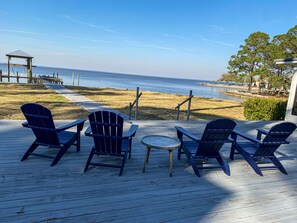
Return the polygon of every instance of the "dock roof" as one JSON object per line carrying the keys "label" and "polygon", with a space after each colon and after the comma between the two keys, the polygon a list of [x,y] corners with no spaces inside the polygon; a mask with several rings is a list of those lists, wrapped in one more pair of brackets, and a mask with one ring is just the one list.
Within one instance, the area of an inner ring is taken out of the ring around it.
{"label": "dock roof", "polygon": [[33,58],[32,56],[21,50],[18,50],[11,53],[5,55],[9,57],[24,58]]}

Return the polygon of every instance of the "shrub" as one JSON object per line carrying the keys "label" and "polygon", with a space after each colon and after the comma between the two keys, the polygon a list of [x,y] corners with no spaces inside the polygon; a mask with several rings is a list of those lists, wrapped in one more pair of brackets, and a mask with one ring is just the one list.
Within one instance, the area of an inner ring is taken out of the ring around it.
{"label": "shrub", "polygon": [[287,101],[274,100],[270,99],[258,98],[250,98],[244,101],[244,115],[247,120],[283,120],[285,116],[286,110]]}

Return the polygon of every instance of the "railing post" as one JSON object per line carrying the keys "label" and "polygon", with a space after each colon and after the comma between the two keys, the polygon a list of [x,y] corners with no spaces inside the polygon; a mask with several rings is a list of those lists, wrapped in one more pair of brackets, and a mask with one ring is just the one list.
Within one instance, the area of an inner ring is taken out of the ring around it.
{"label": "railing post", "polygon": [[180,104],[178,104],[177,109],[177,119],[175,120],[179,120],[180,108]]}
{"label": "railing post", "polygon": [[190,90],[189,97],[188,105],[187,116],[187,122],[189,120],[190,114],[191,103],[192,97],[192,90]]}
{"label": "railing post", "polygon": [[2,70],[0,68],[0,82],[2,82]]}
{"label": "railing post", "polygon": [[17,83],[19,83],[19,79],[18,70],[16,73]]}
{"label": "railing post", "polygon": [[135,120],[137,120],[138,116],[138,101],[139,91],[139,87],[137,87],[136,92],[136,97],[135,112]]}
{"label": "railing post", "polygon": [[12,58],[8,57],[8,82],[10,82],[10,59]]}
{"label": "railing post", "polygon": [[74,71],[72,74],[72,86],[74,86]]}
{"label": "railing post", "polygon": [[129,120],[131,120],[132,110],[132,103],[130,101],[129,110]]}

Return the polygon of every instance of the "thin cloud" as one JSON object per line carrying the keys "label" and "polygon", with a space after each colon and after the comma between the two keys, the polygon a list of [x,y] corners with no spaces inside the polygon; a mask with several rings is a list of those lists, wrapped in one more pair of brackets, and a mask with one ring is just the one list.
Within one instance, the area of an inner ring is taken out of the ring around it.
{"label": "thin cloud", "polygon": [[227,34],[231,34],[231,32],[226,31],[223,27],[216,25],[212,25],[211,27],[211,31],[217,33]]}
{"label": "thin cloud", "polygon": [[0,28],[0,31],[3,32],[17,33],[24,34],[36,35],[40,35],[44,36],[45,34],[37,32],[26,31],[22,30],[10,29],[4,29]]}
{"label": "thin cloud", "polygon": [[27,16],[26,18],[40,22],[45,23],[54,23],[50,20],[48,20],[37,17],[31,16]]}
{"label": "thin cloud", "polygon": [[189,53],[182,53],[185,55],[193,57],[200,57],[198,55]]}
{"label": "thin cloud", "polygon": [[141,46],[139,47],[150,48],[159,49],[169,51],[175,51],[176,49],[168,47],[157,45],[148,45],[144,44]]}
{"label": "thin cloud", "polygon": [[220,41],[211,40],[203,37],[199,38],[203,41],[208,42],[219,45],[227,46],[228,47],[234,47],[234,45],[232,44]]}
{"label": "thin cloud", "polygon": [[123,45],[123,43],[121,42],[111,41],[96,39],[86,39],[86,41],[88,41],[100,43],[115,44],[119,45]]}
{"label": "thin cloud", "polygon": [[106,32],[113,33],[115,33],[115,31],[104,26],[99,26],[95,24],[91,23],[76,19],[68,15],[63,15],[63,16],[65,19],[74,23],[80,24],[86,26],[93,28],[97,28],[102,30]]}
{"label": "thin cloud", "polygon": [[99,40],[89,39],[89,41],[91,41],[101,43],[115,44],[120,45],[132,47],[139,48],[148,48],[164,50],[168,51],[172,51],[176,50],[176,49],[160,45],[148,44],[142,42],[131,40],[127,40],[124,42],[117,42],[113,41]]}
{"label": "thin cloud", "polygon": [[162,45],[163,44],[149,44],[138,41],[127,39],[124,41],[129,45],[133,47],[140,48],[150,48],[163,50],[170,51],[175,51],[176,49]]}
{"label": "thin cloud", "polygon": [[56,33],[57,37],[69,39],[76,40],[83,40],[81,38],[74,36],[70,35],[58,34],[57,34]]}
{"label": "thin cloud", "polygon": [[161,35],[168,38],[173,38],[178,39],[187,40],[188,38],[184,36],[179,35],[171,34],[170,34],[165,33]]}
{"label": "thin cloud", "polygon": [[67,56],[72,56],[77,54],[74,52],[69,52],[61,51],[63,52],[59,51],[50,51],[51,50],[44,52],[45,51],[40,51],[39,54],[46,55],[52,55]]}

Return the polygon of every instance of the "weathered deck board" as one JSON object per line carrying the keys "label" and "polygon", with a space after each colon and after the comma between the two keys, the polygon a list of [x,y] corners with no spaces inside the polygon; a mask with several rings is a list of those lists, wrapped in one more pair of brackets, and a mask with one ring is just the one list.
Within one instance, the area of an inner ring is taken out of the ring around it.
{"label": "weathered deck board", "polygon": [[[166,151],[152,151],[146,173],[142,174],[142,166],[146,148],[139,141],[144,135],[153,134],[160,134],[175,136],[174,125],[180,125],[201,135],[206,122],[202,121],[189,122],[181,121],[136,121],[140,126],[138,133],[133,143],[132,159],[127,161],[123,175],[118,177],[119,169],[92,167],[87,173],[82,172],[92,144],[92,139],[83,136],[81,152],[76,153],[75,148],[71,148],[55,167],[50,167],[51,160],[38,157],[31,157],[23,163],[19,161],[25,151],[34,138],[29,130],[21,127],[21,121],[0,121],[0,216],[0,222],[187,222],[191,221],[196,222],[295,222],[297,215],[297,132],[290,137],[290,144],[281,148],[277,154],[290,175],[285,175],[276,170],[264,170],[264,177],[258,176],[240,156],[236,156],[236,160],[229,162],[232,176],[228,177],[220,170],[205,170],[201,178],[196,177],[185,158],[180,161],[174,158],[173,177],[169,178],[169,157]],[[264,126],[268,128],[274,123],[268,122],[238,122],[237,129],[250,134],[255,133],[254,129]],[[224,155],[228,160],[230,145],[226,145],[223,150]],[[55,152],[42,147],[39,152],[49,153]],[[66,122],[60,120],[59,125]]]}

